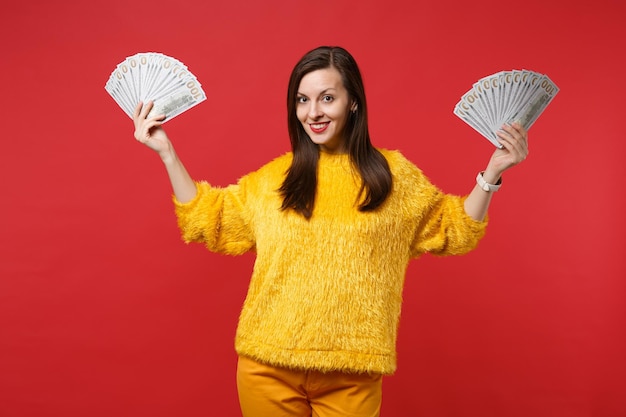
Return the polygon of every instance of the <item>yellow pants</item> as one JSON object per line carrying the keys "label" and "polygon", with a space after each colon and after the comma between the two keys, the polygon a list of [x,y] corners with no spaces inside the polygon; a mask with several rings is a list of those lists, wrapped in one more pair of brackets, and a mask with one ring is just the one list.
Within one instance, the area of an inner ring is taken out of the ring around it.
{"label": "yellow pants", "polygon": [[351,374],[339,372],[324,373],[315,371],[300,371],[274,367],[259,363],[246,357],[239,357],[237,372],[237,384],[242,414],[246,417],[379,417],[382,398],[382,376],[378,374]]}

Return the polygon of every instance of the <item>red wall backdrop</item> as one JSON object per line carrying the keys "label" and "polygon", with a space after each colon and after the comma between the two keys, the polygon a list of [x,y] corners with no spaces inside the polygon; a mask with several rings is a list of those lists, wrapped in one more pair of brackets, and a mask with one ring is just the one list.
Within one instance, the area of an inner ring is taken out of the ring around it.
{"label": "red wall backdrop", "polygon": [[362,65],[371,111],[371,130],[376,146],[400,149],[448,193],[466,193],[473,185],[475,173],[484,167],[493,147],[451,113],[456,100],[479,78],[501,70],[527,68],[548,74],[562,90],[531,130],[530,159],[505,176],[505,184],[493,202],[489,232],[477,251],[457,258],[424,257],[409,266],[399,344],[399,371],[385,382],[383,416],[473,417],[614,417],[626,415],[626,317],[624,189],[625,163],[623,54],[626,49],[626,6],[619,0],[556,2],[534,0],[511,4],[495,1],[269,1],[40,1],[3,3],[0,7],[1,158],[0,275],[0,417],[238,416],[233,339],[238,313],[245,293],[254,257],[223,257],[181,242],[176,228],[166,175],[156,155],[133,140],[131,123],[103,88],[116,63],[139,51],[159,51],[183,60],[202,83],[209,100],[165,125],[193,176],[224,186],[288,149],[284,100],[289,72],[301,54],[322,43],[346,46]]}

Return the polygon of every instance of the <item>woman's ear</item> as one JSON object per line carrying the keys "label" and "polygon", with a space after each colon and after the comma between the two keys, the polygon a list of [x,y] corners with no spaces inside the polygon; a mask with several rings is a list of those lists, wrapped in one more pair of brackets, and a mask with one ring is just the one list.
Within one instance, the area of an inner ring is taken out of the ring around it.
{"label": "woman's ear", "polygon": [[350,112],[354,113],[356,112],[358,108],[358,104],[355,102],[353,102],[351,106]]}

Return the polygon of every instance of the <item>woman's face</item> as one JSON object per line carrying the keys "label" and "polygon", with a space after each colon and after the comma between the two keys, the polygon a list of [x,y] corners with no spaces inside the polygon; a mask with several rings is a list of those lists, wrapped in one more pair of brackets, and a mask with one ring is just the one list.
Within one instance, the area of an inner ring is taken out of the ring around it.
{"label": "woman's face", "polygon": [[301,79],[297,94],[296,113],[306,132],[312,141],[317,144],[325,151],[332,153],[345,153],[344,130],[351,108],[350,98],[343,84],[340,74],[334,67],[309,72]]}

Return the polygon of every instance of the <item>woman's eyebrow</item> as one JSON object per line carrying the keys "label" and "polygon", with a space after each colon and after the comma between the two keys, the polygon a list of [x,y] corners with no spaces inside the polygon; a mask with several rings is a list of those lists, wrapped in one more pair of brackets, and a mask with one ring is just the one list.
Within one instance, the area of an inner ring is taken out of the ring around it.
{"label": "woman's eyebrow", "polygon": [[[336,91],[336,88],[332,87],[329,87],[321,91],[318,95],[323,95],[331,91],[331,90]],[[300,96],[308,97],[306,94],[299,92],[296,94]]]}

